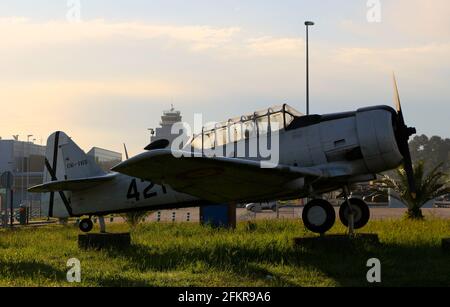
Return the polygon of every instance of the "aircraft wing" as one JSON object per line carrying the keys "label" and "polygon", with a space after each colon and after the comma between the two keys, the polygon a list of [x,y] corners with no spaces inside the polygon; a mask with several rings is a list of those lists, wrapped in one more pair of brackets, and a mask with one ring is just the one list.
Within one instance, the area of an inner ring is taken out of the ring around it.
{"label": "aircraft wing", "polygon": [[[134,157],[114,167],[114,171],[160,184],[167,184],[177,191],[191,195],[212,202],[230,202],[238,200],[242,201],[255,198],[273,198],[281,187],[306,176],[325,177],[323,171],[317,168],[304,168],[279,165],[272,168],[261,168],[261,163],[257,161],[252,161],[233,158],[209,158],[198,155],[192,157],[190,152],[184,157],[176,158],[170,150],[153,150]],[[179,156],[183,152],[177,152]]]}
{"label": "aircraft wing", "polygon": [[109,181],[113,180],[117,174],[109,174],[97,177],[93,177],[82,179],[71,180],[55,181],[46,183],[30,188],[28,191],[32,193],[45,193],[65,191],[78,191],[83,190],[94,187]]}

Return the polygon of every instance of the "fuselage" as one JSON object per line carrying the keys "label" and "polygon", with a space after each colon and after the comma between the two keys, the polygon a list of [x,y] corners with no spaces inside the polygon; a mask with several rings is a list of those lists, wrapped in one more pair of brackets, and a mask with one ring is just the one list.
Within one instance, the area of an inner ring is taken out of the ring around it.
{"label": "fuselage", "polygon": [[[142,209],[149,210],[177,208],[195,206],[199,204],[199,200],[195,197],[177,192],[167,186],[156,185],[150,182],[116,173],[113,180],[104,184],[80,191],[69,192],[65,192],[67,198],[72,211],[72,216],[95,215],[102,215],[134,211]],[[54,208],[53,217],[65,217],[69,214],[61,203]]]}

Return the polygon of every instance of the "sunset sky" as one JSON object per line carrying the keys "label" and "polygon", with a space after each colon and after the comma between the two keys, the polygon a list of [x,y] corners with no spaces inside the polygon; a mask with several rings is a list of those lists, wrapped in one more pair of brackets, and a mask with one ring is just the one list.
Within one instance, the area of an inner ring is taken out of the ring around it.
{"label": "sunset sky", "polygon": [[5,0],[0,2],[0,137],[7,139],[18,133],[23,141],[29,133],[45,144],[48,135],[57,130],[65,131],[87,151],[94,145],[122,152],[122,143],[126,142],[132,154],[140,153],[149,141],[148,128],[157,126],[162,112],[173,103],[183,114],[187,122],[191,122],[195,113],[202,113],[206,121],[219,121],[273,105],[287,103],[301,111],[305,112],[305,19],[317,22],[311,30],[311,94],[312,112],[320,114],[352,110],[365,106],[384,104],[392,105],[392,71],[396,72],[407,123],[416,126],[420,134],[450,136],[450,0],[381,0],[381,22],[368,22],[368,0],[325,0],[317,1],[295,0],[272,1],[261,0],[80,0],[81,21],[73,20],[77,0]]}

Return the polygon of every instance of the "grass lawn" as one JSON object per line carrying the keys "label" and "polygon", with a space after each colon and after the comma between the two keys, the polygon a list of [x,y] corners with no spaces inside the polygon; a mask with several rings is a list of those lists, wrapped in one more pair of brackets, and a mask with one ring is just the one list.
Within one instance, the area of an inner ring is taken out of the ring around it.
{"label": "grass lawn", "polygon": [[[429,219],[423,222],[416,222],[399,220],[371,222],[363,231],[367,233],[378,233],[382,243],[378,246],[360,242],[350,249],[335,247],[320,246],[314,249],[294,246],[292,238],[312,236],[299,221],[262,221],[257,223],[255,229],[249,230],[246,223],[241,223],[236,231],[216,230],[194,224],[145,224],[132,231],[133,247],[126,251],[80,251],[77,246],[77,236],[79,232],[75,227],[51,226],[47,228],[21,229],[10,231],[0,230],[0,286],[75,286],[66,282],[67,262],[70,258],[79,258],[82,268],[82,283],[78,286],[370,286],[366,280],[368,258],[379,258],[382,264],[382,286],[450,286],[450,255],[441,251],[441,239],[450,236],[450,220]],[[109,232],[122,232],[130,230],[126,224],[116,224],[108,227]],[[345,229],[340,225],[333,228],[332,233],[344,233]]]}

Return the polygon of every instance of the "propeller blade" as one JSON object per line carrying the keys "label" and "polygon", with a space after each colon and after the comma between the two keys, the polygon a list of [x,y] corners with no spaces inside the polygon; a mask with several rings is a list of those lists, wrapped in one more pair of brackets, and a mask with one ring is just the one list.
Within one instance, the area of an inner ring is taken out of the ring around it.
{"label": "propeller blade", "polygon": [[394,94],[394,100],[396,107],[397,112],[402,113],[402,108],[400,98],[397,81],[397,80],[394,72],[393,76]]}
{"label": "propeller blade", "polygon": [[413,166],[411,156],[409,149],[408,150],[404,152],[406,153],[404,157],[404,168],[407,176],[409,188],[409,192],[410,192],[413,199],[415,199],[417,194],[417,191],[415,179]]}
{"label": "propeller blade", "polygon": [[129,156],[126,144],[124,142],[123,146],[124,144],[124,149],[126,158],[128,161],[129,157]]}
{"label": "propeller blade", "polygon": [[412,197],[415,199],[417,194],[417,190],[415,180],[413,165],[410,151],[409,146],[409,140],[410,136],[416,133],[416,128],[409,128],[405,123],[404,116],[402,111],[402,107],[396,77],[394,72],[393,76],[394,94],[394,100],[398,114],[398,125],[397,129],[398,143],[399,149],[402,154],[404,158],[404,163],[403,161],[404,168],[407,178],[410,192]]}

